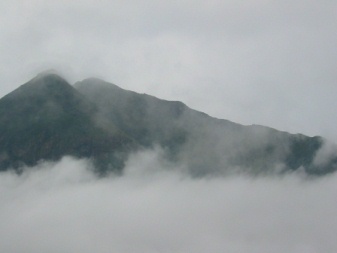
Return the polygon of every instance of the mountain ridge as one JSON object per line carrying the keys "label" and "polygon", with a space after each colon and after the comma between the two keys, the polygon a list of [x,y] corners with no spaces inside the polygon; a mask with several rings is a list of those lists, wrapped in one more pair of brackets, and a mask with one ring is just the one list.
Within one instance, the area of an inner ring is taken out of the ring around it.
{"label": "mountain ridge", "polygon": [[129,154],[140,149],[153,148],[156,144],[164,148],[167,159],[175,163],[184,165],[192,175],[200,176],[207,175],[226,175],[235,170],[250,174],[274,174],[297,170],[302,168],[309,174],[325,174],[336,170],[337,155],[332,156],[331,161],[320,167],[314,164],[316,154],[324,144],[324,139],[318,136],[310,137],[299,134],[292,134],[264,126],[254,125],[246,126],[223,119],[218,119],[190,108],[180,101],[168,101],[149,95],[126,90],[103,80],[96,78],[88,78],[71,85],[56,73],[44,72],[0,99],[0,169],[5,170],[9,168],[20,169],[22,164],[33,166],[40,160],[57,160],[66,154],[80,158],[84,157],[93,159],[96,170],[103,174],[112,171],[121,171]]}

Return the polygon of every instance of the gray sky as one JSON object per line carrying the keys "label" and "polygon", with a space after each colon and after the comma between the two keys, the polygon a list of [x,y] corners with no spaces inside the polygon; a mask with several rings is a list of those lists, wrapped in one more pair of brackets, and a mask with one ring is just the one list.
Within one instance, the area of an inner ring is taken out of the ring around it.
{"label": "gray sky", "polygon": [[43,70],[52,68],[58,70],[71,82],[93,76],[102,78],[124,88],[172,100],[181,100],[189,106],[219,118],[224,118],[244,124],[260,124],[295,133],[300,132],[309,135],[322,135],[337,141],[335,109],[337,105],[337,46],[337,2],[332,0],[282,0],[277,1],[259,0],[246,1],[228,0],[182,0],[178,1],[92,0],[75,1],[61,0],[1,0],[0,8],[0,96],[5,95]]}

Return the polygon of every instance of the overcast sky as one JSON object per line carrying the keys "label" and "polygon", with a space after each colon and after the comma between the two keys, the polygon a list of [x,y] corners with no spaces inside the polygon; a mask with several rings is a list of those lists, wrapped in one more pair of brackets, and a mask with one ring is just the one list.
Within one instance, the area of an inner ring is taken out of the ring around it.
{"label": "overcast sky", "polygon": [[232,0],[182,0],[178,1],[94,0],[71,1],[67,0],[1,0],[0,8],[0,98],[45,69],[56,69],[71,82],[93,76],[102,78],[124,88],[170,100],[181,100],[189,106],[219,118],[223,118],[244,124],[260,124],[295,133],[300,132],[309,135],[322,135],[337,141],[336,125],[337,91],[337,0],[281,0],[277,1],[259,0],[244,1]]}

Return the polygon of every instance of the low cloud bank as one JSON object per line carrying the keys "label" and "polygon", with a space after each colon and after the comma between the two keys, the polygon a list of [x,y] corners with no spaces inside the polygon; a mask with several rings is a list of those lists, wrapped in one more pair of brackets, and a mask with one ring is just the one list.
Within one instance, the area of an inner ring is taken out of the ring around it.
{"label": "low cloud bank", "polygon": [[163,159],[160,149],[136,154],[129,158],[123,177],[112,176],[105,178],[98,178],[90,172],[90,162],[86,160],[77,160],[67,157],[56,163],[44,163],[19,176],[8,172],[0,173],[0,252],[52,253],[67,252],[110,252],[136,253],[143,252],[191,252],[195,253],[208,252],[250,252],[283,252],[337,252],[337,243],[335,236],[337,232],[336,206],[337,184],[337,175],[333,174],[319,179],[307,179],[299,175],[288,175],[281,177],[250,178],[238,176],[211,178],[189,178]]}

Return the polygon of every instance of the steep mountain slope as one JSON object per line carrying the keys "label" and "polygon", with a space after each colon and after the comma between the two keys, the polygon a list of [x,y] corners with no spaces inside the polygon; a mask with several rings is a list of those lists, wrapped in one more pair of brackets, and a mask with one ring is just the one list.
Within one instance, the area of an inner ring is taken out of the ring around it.
{"label": "steep mountain slope", "polygon": [[225,120],[213,118],[203,113],[192,110],[182,103],[178,102],[161,100],[151,96],[124,90],[115,85],[97,79],[89,78],[74,85],[81,93],[97,105],[102,119],[110,121],[144,146],[148,147],[158,144],[165,148],[170,159],[179,163],[183,163],[190,172],[195,175],[216,174],[226,174],[240,171],[254,174],[282,172],[302,168],[310,174],[324,174],[336,170],[336,156],[324,166],[316,166],[314,160],[317,152],[322,146],[324,140],[320,137],[309,137],[299,134],[295,135],[260,126],[244,126]]}
{"label": "steep mountain slope", "polygon": [[120,161],[114,158],[112,153],[118,154],[111,151],[121,151],[129,148],[134,145],[134,141],[120,131],[110,122],[109,132],[96,125],[95,118],[97,111],[96,107],[62,78],[54,74],[40,74],[29,82],[23,85],[11,93],[0,99],[0,169],[5,169],[11,167],[18,169],[23,164],[30,165],[34,165],[40,160],[57,160],[65,155],[69,155],[77,157],[94,157],[97,164],[112,163],[118,164]]}

